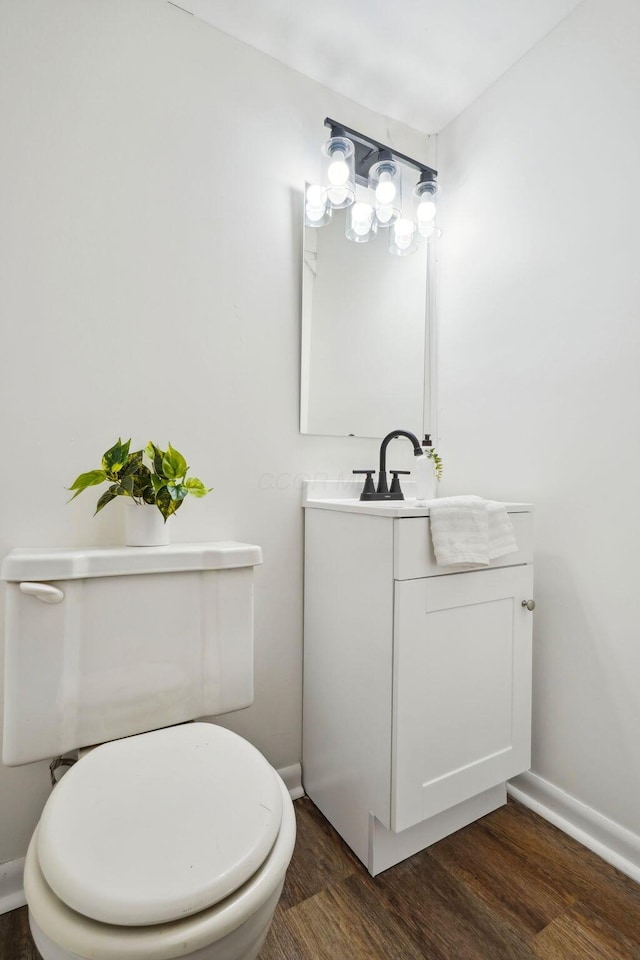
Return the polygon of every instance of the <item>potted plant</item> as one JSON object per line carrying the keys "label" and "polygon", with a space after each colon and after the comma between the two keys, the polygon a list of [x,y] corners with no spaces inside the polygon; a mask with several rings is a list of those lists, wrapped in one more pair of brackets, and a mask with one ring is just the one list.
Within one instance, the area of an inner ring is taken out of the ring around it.
{"label": "potted plant", "polygon": [[[133,508],[127,512],[127,544],[137,546],[167,544],[168,540],[167,520],[176,513],[188,495],[202,498],[210,491],[199,478],[187,476],[189,468],[183,455],[169,444],[165,452],[151,441],[144,450],[130,451],[131,440],[124,442],[119,440],[102,455],[101,468],[80,474],[68,489],[74,492],[71,501],[86,489],[106,482],[110,485],[97,501],[95,515],[109,503],[119,497],[127,497]],[[145,510],[145,505],[157,509]],[[145,463],[145,454],[149,464]]]}

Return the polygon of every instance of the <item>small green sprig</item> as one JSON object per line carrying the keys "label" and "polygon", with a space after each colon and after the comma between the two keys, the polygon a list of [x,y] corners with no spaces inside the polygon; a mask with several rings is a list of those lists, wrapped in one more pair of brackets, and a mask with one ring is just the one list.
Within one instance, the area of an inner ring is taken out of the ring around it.
{"label": "small green sprig", "polygon": [[[80,474],[68,489],[74,492],[71,500],[88,488],[108,481],[110,485],[98,500],[94,515],[101,511],[108,503],[120,496],[128,496],[140,505],[156,505],[165,521],[176,512],[188,494],[202,499],[212,488],[206,488],[202,481],[194,477],[186,478],[189,468],[183,455],[169,444],[165,452],[150,441],[145,450],[130,452],[131,440],[124,442],[120,439],[102,456],[101,468]],[[144,463],[145,453],[150,463],[150,467]]]}
{"label": "small green sprig", "polygon": [[443,460],[433,448],[428,448],[424,451],[426,456],[433,461],[435,478],[437,482],[440,482],[443,472]]}

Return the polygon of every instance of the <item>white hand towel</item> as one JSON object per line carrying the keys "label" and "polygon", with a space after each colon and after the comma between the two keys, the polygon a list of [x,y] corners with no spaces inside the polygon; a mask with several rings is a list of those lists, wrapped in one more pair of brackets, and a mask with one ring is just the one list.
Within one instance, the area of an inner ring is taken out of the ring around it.
{"label": "white hand towel", "polygon": [[475,496],[464,496],[439,499],[430,504],[430,527],[437,564],[441,566],[460,565],[488,566],[490,561],[518,550],[514,532],[504,504],[493,501],[487,501]]}
{"label": "white hand towel", "polygon": [[431,532],[435,554],[438,565],[470,564],[488,566],[489,559],[488,513],[485,501],[475,496],[463,496],[438,499],[430,504]]}

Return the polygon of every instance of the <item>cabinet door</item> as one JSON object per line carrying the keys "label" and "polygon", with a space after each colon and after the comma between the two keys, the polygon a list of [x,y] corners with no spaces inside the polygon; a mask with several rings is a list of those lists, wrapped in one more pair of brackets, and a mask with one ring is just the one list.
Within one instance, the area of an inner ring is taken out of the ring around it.
{"label": "cabinet door", "polygon": [[398,832],[449,808],[529,768],[531,720],[531,654],[532,614],[520,605],[532,595],[533,567],[525,566],[469,572],[395,583],[393,726],[392,763],[392,829]]}

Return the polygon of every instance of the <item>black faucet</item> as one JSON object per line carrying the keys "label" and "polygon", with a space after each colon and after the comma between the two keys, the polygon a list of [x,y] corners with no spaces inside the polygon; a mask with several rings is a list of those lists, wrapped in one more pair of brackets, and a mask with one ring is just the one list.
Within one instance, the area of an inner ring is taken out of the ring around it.
{"label": "black faucet", "polygon": [[372,477],[374,470],[356,470],[352,472],[358,474],[363,473],[367,475],[364,487],[359,500],[371,501],[386,500],[403,500],[404,496],[401,490],[398,478],[400,474],[409,474],[410,471],[391,470],[392,476],[391,489],[387,482],[386,459],[387,446],[392,439],[399,437],[405,437],[412,442],[415,456],[421,456],[423,452],[420,442],[413,433],[401,429],[392,431],[381,441],[379,472],[377,490],[374,486]]}

